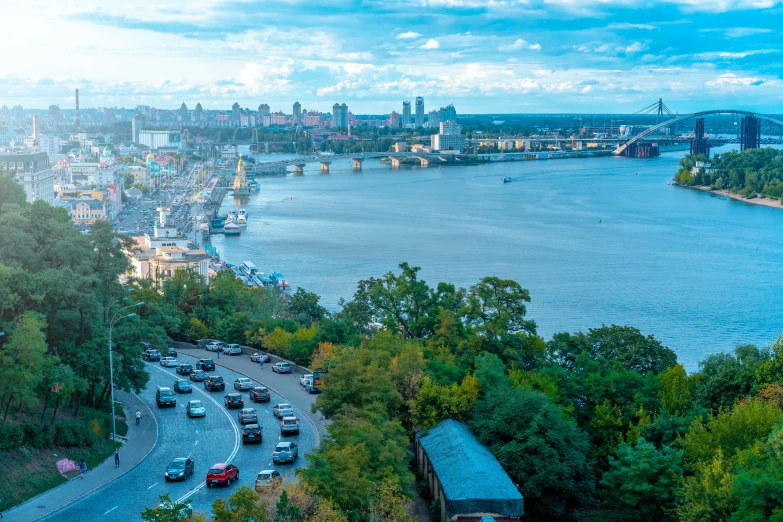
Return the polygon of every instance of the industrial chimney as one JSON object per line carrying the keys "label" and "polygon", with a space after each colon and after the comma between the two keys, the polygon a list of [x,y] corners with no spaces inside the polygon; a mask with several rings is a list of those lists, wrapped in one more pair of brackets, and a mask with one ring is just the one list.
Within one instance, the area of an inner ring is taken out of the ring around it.
{"label": "industrial chimney", "polygon": [[33,115],[33,130],[34,148],[37,149],[39,145],[39,116],[37,115]]}
{"label": "industrial chimney", "polygon": [[78,133],[80,126],[79,102],[79,90],[77,87],[75,90],[75,124],[76,130]]}

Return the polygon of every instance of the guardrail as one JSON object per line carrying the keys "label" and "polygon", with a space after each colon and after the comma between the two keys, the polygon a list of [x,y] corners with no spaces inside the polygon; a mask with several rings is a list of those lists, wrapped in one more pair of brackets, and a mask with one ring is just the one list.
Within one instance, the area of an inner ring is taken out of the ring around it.
{"label": "guardrail", "polygon": [[[265,350],[244,345],[240,345],[243,355],[251,355],[256,352],[262,351],[270,355],[270,362],[266,364],[273,364],[277,362],[287,362],[291,364],[293,369],[293,373],[302,374],[313,374],[312,370],[306,367],[297,364],[292,361],[283,358],[277,355]],[[185,342],[173,341],[169,342],[169,346],[179,349],[200,349],[197,345]],[[204,350],[205,354],[210,354],[215,352],[208,352]]]}

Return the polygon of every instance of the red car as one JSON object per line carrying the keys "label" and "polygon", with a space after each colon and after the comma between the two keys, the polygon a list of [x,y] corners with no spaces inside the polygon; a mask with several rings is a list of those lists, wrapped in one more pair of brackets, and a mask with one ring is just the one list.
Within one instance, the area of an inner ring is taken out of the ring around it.
{"label": "red car", "polygon": [[239,468],[230,463],[216,463],[208,471],[206,477],[206,483],[207,487],[217,484],[223,484],[230,485],[232,481],[238,480],[239,476]]}

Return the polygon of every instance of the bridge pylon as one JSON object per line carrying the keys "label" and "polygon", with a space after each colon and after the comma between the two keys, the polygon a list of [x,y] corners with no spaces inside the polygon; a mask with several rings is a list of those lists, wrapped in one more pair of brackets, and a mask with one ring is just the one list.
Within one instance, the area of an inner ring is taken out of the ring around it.
{"label": "bridge pylon", "polygon": [[429,166],[430,160],[427,158],[423,156],[419,156],[418,158],[420,161],[420,166],[423,168],[428,168]]}
{"label": "bridge pylon", "polygon": [[361,171],[364,158],[352,158],[353,164],[353,170],[356,171]]}
{"label": "bridge pylon", "polygon": [[400,158],[398,157],[391,156],[390,159],[392,168],[397,169],[400,167]]}
{"label": "bridge pylon", "polygon": [[294,167],[294,171],[295,175],[303,175],[304,171],[305,164],[303,163],[301,164],[295,164]]}
{"label": "bridge pylon", "polygon": [[329,172],[330,167],[331,163],[330,161],[320,161],[320,169],[322,174],[328,174]]}

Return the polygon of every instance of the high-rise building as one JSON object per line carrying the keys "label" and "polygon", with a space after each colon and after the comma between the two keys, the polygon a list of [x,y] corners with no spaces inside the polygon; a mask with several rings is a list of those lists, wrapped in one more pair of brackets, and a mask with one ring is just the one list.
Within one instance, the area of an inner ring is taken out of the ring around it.
{"label": "high-rise building", "polygon": [[188,121],[188,110],[186,105],[184,101],[183,102],[179,110],[179,115],[182,122],[184,122]]}
{"label": "high-rise building", "polygon": [[390,115],[389,121],[389,125],[393,128],[399,128],[400,126],[400,115],[396,111],[392,111]]}
{"label": "high-rise building", "polygon": [[259,105],[258,110],[258,117],[257,121],[259,125],[263,126],[267,126],[271,124],[271,113],[269,105],[264,103]]}
{"label": "high-rise building", "polygon": [[441,120],[440,118],[441,114],[439,110],[433,110],[429,112],[427,126],[428,124],[428,128],[439,128],[439,124]]}
{"label": "high-rise building", "polygon": [[422,127],[424,124],[424,104],[423,97],[418,96],[415,100],[415,127]]}
{"label": "high-rise building", "polygon": [[457,122],[457,114],[453,104],[449,104],[449,105],[439,110],[440,116],[440,121],[446,121]]}
{"label": "high-rise building", "polygon": [[132,116],[131,121],[132,133],[132,137],[131,142],[138,144],[139,142],[139,133],[141,129],[141,116],[137,113]]}
{"label": "high-rise building", "polygon": [[195,121],[198,122],[202,121],[202,112],[203,110],[202,106],[199,101],[196,106],[194,111]]}
{"label": "high-rise building", "polygon": [[346,127],[347,128],[349,124],[349,111],[347,105],[343,102],[340,107],[341,107],[341,122],[340,126],[342,127]]}
{"label": "high-rise building", "polygon": [[301,105],[298,101],[293,104],[293,123],[296,124],[301,124]]}
{"label": "high-rise building", "polygon": [[232,106],[232,122],[236,125],[238,125],[240,121],[240,108],[239,104],[235,102]]}
{"label": "high-rise building", "polygon": [[51,118],[58,119],[60,115],[60,109],[58,105],[50,105],[49,108],[49,115]]}
{"label": "high-rise building", "polygon": [[14,119],[19,120],[23,120],[24,118],[24,110],[22,106],[21,105],[17,105],[12,108],[12,115]]}
{"label": "high-rise building", "polygon": [[411,124],[411,106],[409,101],[404,101],[402,107],[402,125],[405,126]]}
{"label": "high-rise building", "polygon": [[341,104],[334,103],[332,113],[332,128],[347,128],[349,123],[349,113],[347,105],[345,103]]}
{"label": "high-rise building", "polygon": [[461,132],[461,126],[455,122],[451,121],[440,122],[439,133],[431,137],[431,146],[433,151],[453,151],[462,152],[465,145],[465,137]]}

